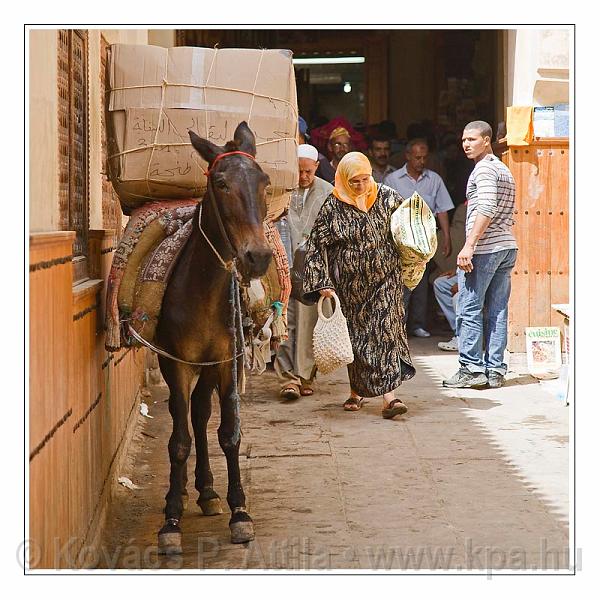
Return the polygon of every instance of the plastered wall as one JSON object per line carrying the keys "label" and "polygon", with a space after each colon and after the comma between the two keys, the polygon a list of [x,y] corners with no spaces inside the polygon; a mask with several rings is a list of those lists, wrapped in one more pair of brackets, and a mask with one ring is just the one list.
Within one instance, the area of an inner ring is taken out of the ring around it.
{"label": "plastered wall", "polygon": [[507,36],[507,67],[508,83],[507,106],[527,105],[540,106],[564,102],[569,102],[569,88],[571,31],[567,29],[521,29],[510,31]]}
{"label": "plastered wall", "polygon": [[[29,232],[58,231],[59,223],[58,198],[58,136],[57,81],[57,29],[30,30],[29,37]],[[102,203],[101,114],[102,106],[100,72],[101,34],[110,43],[148,44],[148,31],[139,29],[111,30],[88,29],[89,145],[89,229],[102,229]]]}
{"label": "plastered wall", "polygon": [[59,216],[58,207],[58,137],[57,82],[57,30],[30,30],[29,35],[29,218],[31,232],[51,231],[58,229]]}

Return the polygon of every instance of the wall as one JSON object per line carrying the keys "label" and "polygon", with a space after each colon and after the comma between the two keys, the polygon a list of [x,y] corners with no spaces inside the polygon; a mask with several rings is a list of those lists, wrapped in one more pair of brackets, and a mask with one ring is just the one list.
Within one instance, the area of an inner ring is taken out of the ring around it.
{"label": "wall", "polygon": [[73,288],[73,271],[70,259],[74,232],[39,233],[30,235],[30,264],[29,455],[29,537],[31,541],[30,568],[71,568],[94,565],[90,562],[102,528],[111,491],[137,415],[138,391],[143,379],[145,351],[124,349],[110,354],[104,349],[103,316],[103,295],[115,241],[112,232],[92,231],[90,235],[94,268],[97,277]]}
{"label": "wall", "polygon": [[[57,51],[57,31],[53,29],[43,30],[31,30],[29,36],[29,144],[30,148],[29,165],[29,232],[54,231],[58,229],[59,216],[58,205],[58,180],[57,175],[58,151],[57,88],[57,63],[55,59]],[[110,43],[146,44],[148,40],[148,30],[90,30],[88,31],[89,89],[89,222],[91,230],[102,228],[102,170],[100,144],[101,131],[100,110],[101,105],[100,90],[100,34]]]}
{"label": "wall", "polygon": [[419,121],[425,118],[435,119],[434,90],[434,76],[435,72],[434,57],[433,32],[424,30],[396,30],[390,33],[389,60],[389,118],[395,122],[399,136],[404,137],[407,125],[415,121]]}
{"label": "wall", "polygon": [[[89,278],[75,285],[72,259],[74,232],[58,231],[58,141],[57,30],[31,30],[29,39],[30,164],[29,185],[29,301],[30,305],[29,376],[29,537],[32,541],[30,568],[52,568],[87,566],[98,541],[116,476],[137,416],[138,392],[143,382],[145,351],[125,350],[109,354],[104,347],[104,297],[108,275],[120,232],[107,227],[102,209],[101,34],[110,43],[147,43],[147,30],[88,30],[89,250],[87,259]],[[80,554],[87,547],[91,552]]]}
{"label": "wall", "polygon": [[90,30],[88,36],[88,43],[89,75],[88,79],[89,91],[89,201],[89,221],[90,229],[103,229],[102,214],[102,185],[101,172],[103,168],[101,156],[101,118],[102,102],[100,86],[100,42],[101,34],[100,30]]}
{"label": "wall", "polygon": [[39,232],[57,230],[59,221],[57,164],[58,160],[58,145],[57,60],[48,58],[57,56],[57,30],[30,30],[29,35],[29,207],[30,231]]}
{"label": "wall", "polygon": [[142,29],[121,29],[117,30],[111,29],[103,29],[102,33],[109,44],[117,43],[128,44],[148,44],[148,30]]}
{"label": "wall", "polygon": [[512,82],[512,90],[507,99],[507,106],[529,105],[540,106],[569,101],[570,31],[565,29],[521,29],[511,31],[508,37],[507,56],[509,87]]}
{"label": "wall", "polygon": [[[512,290],[509,308],[509,329],[508,350],[512,352],[525,352],[525,328],[529,326],[562,326],[562,318],[551,308],[552,304],[569,303],[569,254],[571,245],[569,237],[570,177],[569,138],[535,138],[530,145],[506,148],[502,152],[502,157],[513,173],[516,184],[515,235],[519,245],[518,260],[512,275]],[[519,29],[507,31],[504,37],[506,84],[506,106],[537,106],[569,101],[570,51],[570,30]]]}

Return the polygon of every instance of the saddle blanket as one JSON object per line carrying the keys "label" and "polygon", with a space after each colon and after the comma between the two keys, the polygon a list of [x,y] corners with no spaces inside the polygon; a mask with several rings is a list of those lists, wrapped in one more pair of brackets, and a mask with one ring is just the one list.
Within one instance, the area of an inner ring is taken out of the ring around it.
{"label": "saddle blanket", "polygon": [[[171,200],[149,203],[134,211],[114,256],[107,287],[107,306],[105,322],[106,334],[105,348],[111,352],[123,347],[140,345],[129,333],[129,325],[147,341],[152,342],[156,331],[164,294],[177,259],[193,231],[194,223],[193,219],[198,205],[198,200],[176,201]],[[265,222],[264,226],[266,239],[273,252],[274,259],[265,275],[259,281],[265,293],[246,304],[255,327],[253,337],[270,318],[273,345],[287,337],[287,306],[291,289],[288,260],[279,233],[271,222]]]}

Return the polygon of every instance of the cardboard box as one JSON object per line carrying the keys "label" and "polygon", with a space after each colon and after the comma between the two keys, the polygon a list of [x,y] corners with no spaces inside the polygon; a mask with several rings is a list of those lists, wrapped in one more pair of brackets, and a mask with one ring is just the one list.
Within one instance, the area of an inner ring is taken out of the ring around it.
{"label": "cardboard box", "polygon": [[125,213],[151,199],[200,197],[206,189],[206,163],[191,146],[188,129],[220,146],[232,139],[236,126],[245,119],[257,138],[257,162],[270,177],[270,216],[285,209],[289,192],[298,186],[297,147],[297,129],[298,117],[295,80],[291,50],[214,49],[193,47],[164,48],[155,46],[114,44],[110,48],[108,81],[109,90],[107,123],[110,177]]}

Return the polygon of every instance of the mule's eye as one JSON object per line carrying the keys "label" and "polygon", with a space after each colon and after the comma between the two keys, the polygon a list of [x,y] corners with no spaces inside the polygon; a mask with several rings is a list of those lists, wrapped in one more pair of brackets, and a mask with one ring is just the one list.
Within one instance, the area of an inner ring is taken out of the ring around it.
{"label": "mule's eye", "polygon": [[228,189],[227,183],[224,179],[220,179],[220,178],[215,180],[215,185],[216,183],[217,188],[223,191],[227,191]]}

